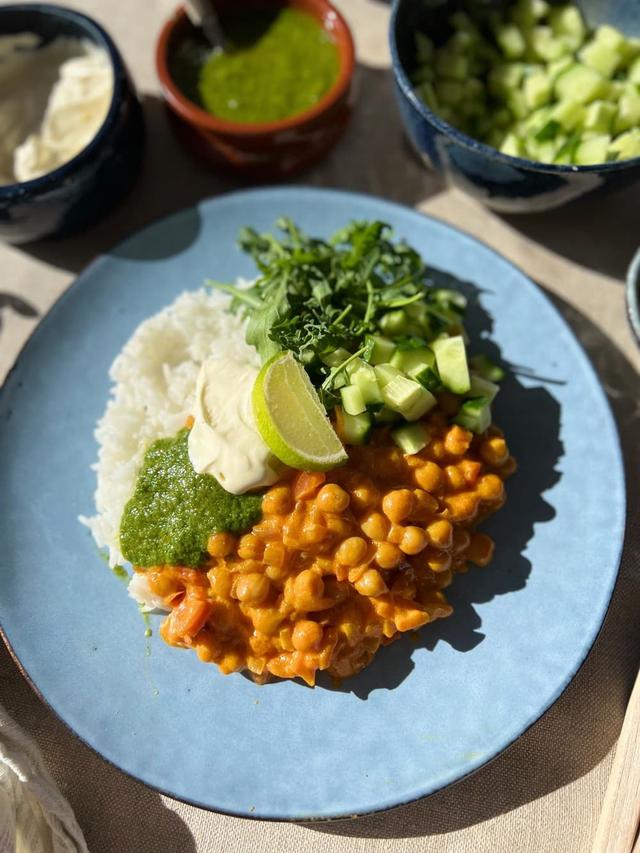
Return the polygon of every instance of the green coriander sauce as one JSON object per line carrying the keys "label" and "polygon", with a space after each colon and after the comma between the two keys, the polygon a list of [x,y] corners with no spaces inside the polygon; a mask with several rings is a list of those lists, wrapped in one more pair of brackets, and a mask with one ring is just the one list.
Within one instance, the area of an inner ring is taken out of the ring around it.
{"label": "green coriander sauce", "polygon": [[225,531],[233,533],[245,532],[260,517],[262,495],[233,495],[225,491],[213,476],[197,474],[193,469],[188,454],[188,429],[183,429],[173,438],[161,439],[153,443],[146,452],[133,495],[125,506],[120,527],[120,546],[124,557],[134,565],[142,567],[173,564],[196,567],[201,563],[209,536],[213,533]]}
{"label": "green coriander sauce", "polygon": [[330,36],[317,20],[309,14],[291,7],[268,10],[255,10],[249,15],[238,15],[225,18],[222,23],[228,42],[227,50],[206,51],[201,42],[186,43],[180,46],[172,63],[172,75],[188,97],[218,118],[239,123],[266,123],[288,118],[309,109],[325,95],[337,78],[339,69],[338,49]]}

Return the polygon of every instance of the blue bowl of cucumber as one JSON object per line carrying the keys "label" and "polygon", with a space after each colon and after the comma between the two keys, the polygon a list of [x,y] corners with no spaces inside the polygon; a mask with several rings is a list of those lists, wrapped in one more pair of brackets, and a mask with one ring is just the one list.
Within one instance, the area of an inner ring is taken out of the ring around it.
{"label": "blue bowl of cucumber", "polygon": [[582,0],[559,3],[552,0],[394,0],[390,28],[390,43],[398,104],[409,138],[426,164],[445,176],[447,180],[500,212],[527,213],[552,209],[589,193],[625,187],[640,179],[640,2],[636,0]]}

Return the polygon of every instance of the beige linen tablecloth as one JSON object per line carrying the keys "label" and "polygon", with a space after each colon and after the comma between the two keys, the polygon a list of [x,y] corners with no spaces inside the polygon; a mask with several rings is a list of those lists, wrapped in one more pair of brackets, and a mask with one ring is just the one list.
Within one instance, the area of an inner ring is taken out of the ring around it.
{"label": "beige linen tablecloth", "polygon": [[[310,825],[255,822],[211,814],[158,795],[107,764],[77,740],[31,692],[4,649],[0,653],[0,701],[40,746],[51,772],[72,805],[92,853],[209,853],[213,851],[323,853],[438,851],[528,853],[572,853],[589,850],[607,782],[613,750],[640,655],[640,527],[638,491],[640,452],[640,354],[634,345],[624,316],[622,275],[640,238],[640,190],[627,190],[609,199],[535,217],[499,217],[457,192],[446,189],[413,158],[404,140],[393,100],[386,35],[389,7],[375,0],[343,0],[339,3],[353,27],[359,56],[357,113],[344,139],[326,161],[301,180],[314,185],[349,188],[392,198],[447,220],[483,239],[518,264],[547,291],[589,352],[608,394],[620,428],[630,488],[627,538],[620,577],[605,626],[586,663],[562,697],[538,723],[490,765],[456,785],[414,805],[355,821]],[[152,63],[154,38],[175,0],[65,0],[69,4],[98,18],[111,32],[129,64],[144,103],[150,143],[143,175],[130,198],[106,221],[82,237],[20,248],[0,247],[0,381],[35,324],[87,261],[148,220],[234,187],[233,183],[202,172],[174,143],[166,122]],[[558,571],[562,571],[562,546],[559,542]]]}

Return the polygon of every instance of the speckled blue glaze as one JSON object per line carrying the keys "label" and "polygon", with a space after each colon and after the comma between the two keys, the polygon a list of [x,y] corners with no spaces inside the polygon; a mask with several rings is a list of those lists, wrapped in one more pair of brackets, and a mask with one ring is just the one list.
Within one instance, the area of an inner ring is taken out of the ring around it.
{"label": "speckled blue glaze", "polygon": [[628,317],[634,334],[639,346],[640,346],[640,249],[638,249],[630,266],[627,274],[626,287],[626,297]]}
{"label": "speckled blue glaze", "polygon": [[[454,185],[474,196],[490,207],[502,212],[527,213],[555,208],[589,193],[624,188],[640,179],[640,158],[594,166],[547,165],[503,154],[491,146],[479,142],[454,128],[429,109],[414,92],[409,76],[414,62],[414,34],[416,30],[428,33],[441,28],[455,5],[451,0],[429,4],[421,0],[394,0],[389,35],[397,103],[408,135],[415,148],[426,164],[442,174]],[[635,0],[577,0],[589,24],[610,23],[630,35],[640,36],[640,3]]]}
{"label": "speckled blue glaze", "polygon": [[[130,774],[181,799],[248,818],[327,818],[382,809],[426,795],[478,768],[514,740],[556,700],[583,661],[601,625],[617,573],[623,531],[624,495],[620,450],[612,416],[591,365],[566,325],[539,289],[506,260],[462,232],[397,205],[354,194],[291,187],[233,194],[208,201],[147,228],[89,267],[43,321],[23,351],[0,396],[0,621],[15,654],[43,697],[83,740]],[[95,442],[92,431],[108,400],[108,367],[136,326],[187,287],[197,288],[206,277],[225,280],[254,275],[253,264],[234,247],[240,226],[269,229],[280,215],[288,215],[310,232],[325,235],[352,219],[385,219],[427,258],[440,282],[456,276],[472,300],[468,326],[477,350],[521,367],[506,379],[494,412],[521,467],[508,486],[509,501],[487,527],[498,545],[492,566],[458,577],[448,592],[455,614],[422,630],[416,643],[409,638],[382,649],[371,666],[336,690],[325,682],[314,691],[298,683],[280,682],[260,687],[239,675],[225,677],[190,652],[166,647],[156,634],[160,619],[152,618],[154,637],[146,641],[143,622],[120,580],[111,574],[76,516],[93,511]],[[607,502],[602,502],[601,482],[607,481]]]}
{"label": "speckled blue glaze", "polygon": [[0,36],[28,31],[41,36],[46,43],[62,35],[87,39],[106,49],[114,67],[114,96],[105,122],[92,142],[70,162],[35,180],[0,187],[0,239],[16,243],[26,242],[52,235],[65,236],[85,229],[111,210],[130,189],[140,169],[144,145],[144,129],[142,111],[132,83],[120,54],[112,40],[102,27],[90,18],[75,11],[49,4],[14,4],[0,7]]}

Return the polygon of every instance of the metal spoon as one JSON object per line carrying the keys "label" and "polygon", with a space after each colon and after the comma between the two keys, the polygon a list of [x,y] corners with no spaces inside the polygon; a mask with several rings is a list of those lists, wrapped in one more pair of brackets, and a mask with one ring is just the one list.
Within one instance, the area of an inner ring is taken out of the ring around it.
{"label": "metal spoon", "polygon": [[194,26],[201,29],[213,48],[225,49],[225,39],[218,15],[213,5],[212,0],[186,0],[185,4],[188,17]]}

